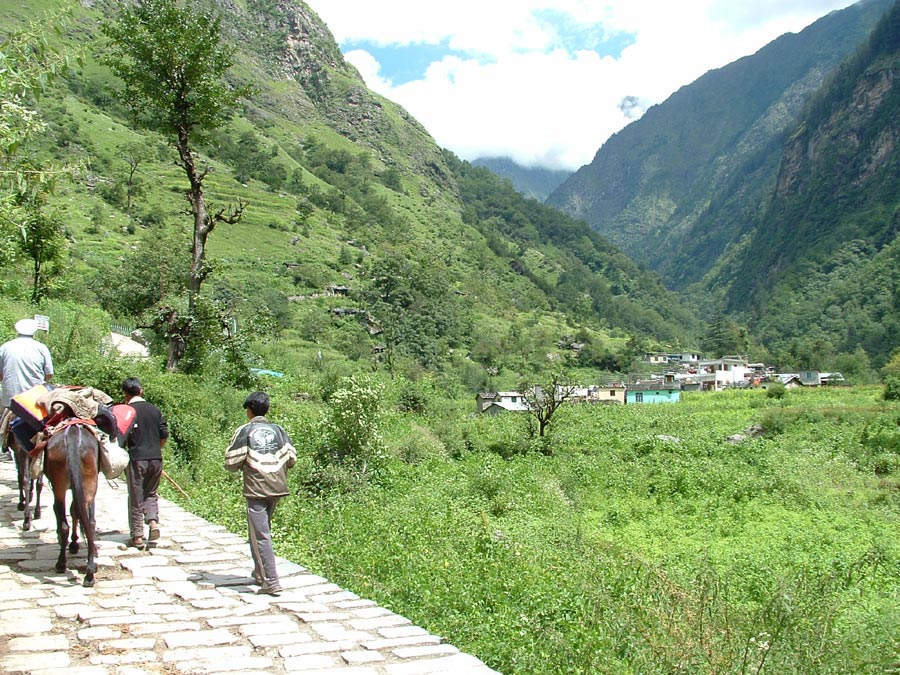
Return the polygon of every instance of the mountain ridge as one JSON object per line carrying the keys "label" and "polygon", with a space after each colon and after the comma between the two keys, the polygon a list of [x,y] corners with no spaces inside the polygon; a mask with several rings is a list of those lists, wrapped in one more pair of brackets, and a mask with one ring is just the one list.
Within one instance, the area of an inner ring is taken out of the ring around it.
{"label": "mountain ridge", "polygon": [[[755,53],[708,73],[682,88],[607,141],[590,164],[582,168],[548,198],[547,203],[583,219],[640,262],[660,272],[672,288],[683,289],[702,278],[727,245],[737,242],[744,233],[741,223],[709,208],[708,202],[714,199],[725,205],[724,196],[737,190],[759,194],[773,178],[772,148],[778,146],[803,108],[806,98],[821,85],[827,72],[856,49],[890,3],[886,0],[870,0],[827,15],[799,33],[783,35]],[[707,248],[683,250],[685,242],[705,242]],[[756,176],[747,185],[746,175]],[[721,227],[719,218],[729,226]]]}

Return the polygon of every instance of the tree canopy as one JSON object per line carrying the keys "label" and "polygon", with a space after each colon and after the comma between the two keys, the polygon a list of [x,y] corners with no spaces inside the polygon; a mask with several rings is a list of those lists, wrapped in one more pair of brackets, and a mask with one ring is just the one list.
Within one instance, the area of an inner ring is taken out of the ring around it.
{"label": "tree canopy", "polygon": [[232,86],[224,77],[233,64],[234,47],[225,43],[221,28],[221,17],[215,11],[182,4],[175,0],[146,0],[137,5],[124,5],[116,19],[103,23],[102,31],[109,41],[103,60],[124,83],[123,98],[139,120],[172,140],[189,183],[186,195],[193,219],[192,257],[188,282],[187,316],[174,307],[162,307],[154,328],[164,334],[169,344],[167,367],[174,370],[186,352],[197,313],[201,285],[211,271],[206,259],[206,241],[219,222],[234,223],[241,218],[245,206],[241,201],[236,208],[209,210],[204,194],[203,183],[210,168],[199,169],[195,147],[228,121],[239,98],[250,93],[250,86]]}

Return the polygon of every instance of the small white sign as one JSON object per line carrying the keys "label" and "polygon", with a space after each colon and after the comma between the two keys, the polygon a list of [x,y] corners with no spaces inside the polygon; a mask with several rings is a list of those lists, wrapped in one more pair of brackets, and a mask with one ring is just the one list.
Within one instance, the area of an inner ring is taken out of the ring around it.
{"label": "small white sign", "polygon": [[49,317],[44,315],[39,315],[34,315],[34,319],[37,324],[37,330],[43,330],[49,332]]}

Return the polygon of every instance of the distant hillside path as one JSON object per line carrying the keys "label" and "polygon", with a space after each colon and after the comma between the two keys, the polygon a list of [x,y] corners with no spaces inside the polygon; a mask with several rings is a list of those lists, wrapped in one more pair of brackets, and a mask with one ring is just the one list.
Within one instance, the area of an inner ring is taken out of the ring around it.
{"label": "distant hillside path", "polygon": [[[256,596],[247,541],[164,500],[160,500],[162,535],[155,548],[146,552],[124,547],[128,537],[125,484],[102,480],[97,498],[99,566],[95,588],[82,588],[80,572],[54,573],[57,550],[52,495],[46,485],[42,497],[43,514],[30,532],[22,532],[13,462],[5,454],[0,457],[0,672],[10,675],[275,675],[294,672],[306,675],[497,675],[496,671],[394,613],[337,586],[295,564],[279,558],[279,571],[285,592],[278,597]],[[69,559],[72,566],[84,569],[84,553]]]}

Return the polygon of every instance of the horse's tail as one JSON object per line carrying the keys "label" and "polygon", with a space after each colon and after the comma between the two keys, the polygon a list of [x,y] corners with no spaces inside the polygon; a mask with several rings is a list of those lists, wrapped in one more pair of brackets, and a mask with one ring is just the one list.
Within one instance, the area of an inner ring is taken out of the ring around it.
{"label": "horse's tail", "polygon": [[[75,512],[80,522],[82,531],[90,551],[95,551],[93,519],[92,506],[89,510],[86,498],[84,484],[81,451],[86,432],[81,425],[72,425],[64,430],[67,459],[67,465]],[[72,433],[78,434],[76,442],[71,442]]]}

